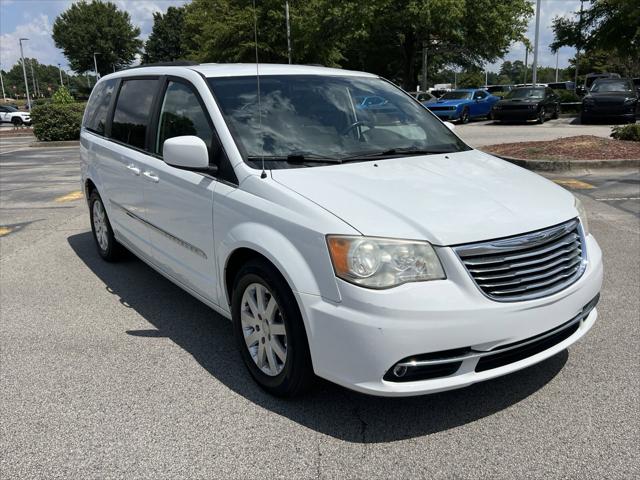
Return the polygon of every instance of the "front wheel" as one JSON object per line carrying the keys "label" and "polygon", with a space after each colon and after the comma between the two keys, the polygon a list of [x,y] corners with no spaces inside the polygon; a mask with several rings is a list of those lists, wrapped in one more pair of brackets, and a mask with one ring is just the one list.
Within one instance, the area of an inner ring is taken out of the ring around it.
{"label": "front wheel", "polygon": [[546,112],[544,107],[541,107],[538,114],[538,118],[537,120],[539,124],[543,124],[545,122],[546,116]]}
{"label": "front wheel", "polygon": [[274,395],[284,397],[294,397],[305,391],[312,383],[314,376],[305,328],[295,297],[286,282],[276,269],[265,261],[253,260],[246,264],[236,275],[232,298],[232,312],[234,335],[244,363],[254,380],[265,390]]}
{"label": "front wheel", "polygon": [[469,110],[469,109],[465,107],[462,112],[460,117],[460,121],[463,125],[464,124],[468,123],[470,119]]}
{"label": "front wheel", "polygon": [[18,117],[14,117],[11,121],[14,126],[17,127],[21,126],[23,125],[23,121],[22,118]]}
{"label": "front wheel", "polygon": [[552,119],[559,119],[560,109],[559,105],[556,105],[553,112]]}

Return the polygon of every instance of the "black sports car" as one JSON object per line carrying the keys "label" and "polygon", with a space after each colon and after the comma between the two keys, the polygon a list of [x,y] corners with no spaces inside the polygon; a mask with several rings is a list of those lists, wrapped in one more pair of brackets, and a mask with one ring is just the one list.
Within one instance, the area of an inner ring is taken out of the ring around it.
{"label": "black sports car", "polygon": [[586,96],[582,99],[581,118],[581,123],[587,123],[592,120],[601,119],[613,119],[620,120],[631,123],[635,123],[638,106],[638,93],[630,79],[614,78],[596,80]]}
{"label": "black sports car", "polygon": [[535,87],[520,87],[512,90],[493,106],[492,113],[493,119],[499,121],[518,121],[537,120],[539,124],[544,122],[547,118],[558,118],[560,110],[560,105],[559,98],[549,87],[537,86]]}

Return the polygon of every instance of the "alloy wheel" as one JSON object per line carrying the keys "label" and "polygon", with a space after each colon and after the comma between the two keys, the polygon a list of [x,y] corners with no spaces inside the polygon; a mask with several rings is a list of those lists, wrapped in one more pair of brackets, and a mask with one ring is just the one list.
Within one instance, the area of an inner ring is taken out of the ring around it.
{"label": "alloy wheel", "polygon": [[243,292],[240,309],[240,316],[242,331],[245,343],[251,357],[259,369],[268,376],[276,376],[283,370],[287,357],[287,338],[285,326],[280,307],[269,289],[260,283],[250,283]]}
{"label": "alloy wheel", "polygon": [[96,199],[93,204],[92,211],[93,209],[93,223],[96,239],[102,251],[107,251],[109,246],[108,232],[106,216],[102,202]]}

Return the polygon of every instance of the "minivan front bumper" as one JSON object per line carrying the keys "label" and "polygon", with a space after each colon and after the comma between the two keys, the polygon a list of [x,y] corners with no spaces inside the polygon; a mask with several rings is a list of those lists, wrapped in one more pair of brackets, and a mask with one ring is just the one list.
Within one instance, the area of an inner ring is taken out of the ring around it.
{"label": "minivan front bumper", "polygon": [[[356,391],[381,396],[411,396],[458,388],[520,370],[552,356],[574,343],[592,327],[598,315],[594,307],[569,331],[562,328],[578,316],[600,293],[603,274],[601,251],[592,235],[586,238],[588,262],[581,278],[562,291],[546,297],[520,302],[498,302],[485,297],[475,284],[453,250],[449,248],[439,248],[438,253],[449,278],[445,280],[405,284],[388,290],[369,290],[338,280],[342,302],[334,303],[315,295],[297,294],[305,319],[315,372],[319,376]],[[413,381],[389,381],[393,367],[407,361],[446,356],[462,361],[449,371],[443,370],[441,376]],[[558,330],[569,332],[556,343],[544,344],[529,356],[515,356],[513,361],[504,361],[479,368],[483,355],[465,355],[471,352],[496,351],[527,342]]]}

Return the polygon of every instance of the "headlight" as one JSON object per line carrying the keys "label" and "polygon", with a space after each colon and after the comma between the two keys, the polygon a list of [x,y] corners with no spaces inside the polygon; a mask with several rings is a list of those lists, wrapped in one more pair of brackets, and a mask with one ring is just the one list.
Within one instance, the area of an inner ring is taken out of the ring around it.
{"label": "headlight", "polygon": [[537,107],[538,106],[534,104],[532,105],[528,105],[528,108],[531,109],[536,109]]}
{"label": "headlight", "polygon": [[575,208],[577,209],[584,233],[585,237],[589,235],[589,228],[586,209],[584,207],[581,201],[577,197],[573,197],[575,198]]}
{"label": "headlight", "polygon": [[624,103],[624,104],[629,105],[633,104],[636,100],[635,98],[625,98]]}
{"label": "headlight", "polygon": [[380,289],[388,288],[409,282],[433,280],[446,278],[441,264],[431,244],[425,242],[355,236],[328,235],[327,242],[331,258],[336,275],[344,280],[364,287]]}

